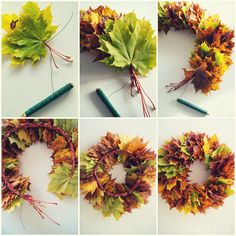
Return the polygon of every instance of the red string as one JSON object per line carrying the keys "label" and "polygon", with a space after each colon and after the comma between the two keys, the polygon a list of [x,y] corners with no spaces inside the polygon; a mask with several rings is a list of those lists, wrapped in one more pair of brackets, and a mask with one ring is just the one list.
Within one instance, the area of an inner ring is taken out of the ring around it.
{"label": "red string", "polygon": [[70,56],[64,55],[66,54],[61,53],[55,49],[51,47],[48,43],[44,42],[43,42],[44,44],[49,50],[51,54],[53,61],[54,64],[57,69],[59,68],[58,65],[57,65],[53,54],[54,54],[59,57],[65,61],[70,62],[70,63],[74,61],[73,60]]}

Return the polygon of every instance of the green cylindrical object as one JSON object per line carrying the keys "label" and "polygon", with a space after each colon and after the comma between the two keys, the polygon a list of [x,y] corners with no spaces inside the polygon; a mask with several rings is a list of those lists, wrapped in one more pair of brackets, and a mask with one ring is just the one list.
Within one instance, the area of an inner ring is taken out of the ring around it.
{"label": "green cylindrical object", "polygon": [[180,98],[176,98],[178,99],[176,101],[190,108],[206,115],[209,115],[207,111],[206,110],[199,107],[195,105]]}
{"label": "green cylindrical object", "polygon": [[109,100],[104,93],[99,87],[97,90],[96,88],[96,92],[105,105],[114,117],[120,117],[119,113],[116,110]]}
{"label": "green cylindrical object", "polygon": [[49,96],[33,106],[26,111],[25,112],[23,115],[24,117],[28,117],[29,116],[46,106],[50,103],[52,102],[64,94],[69,91],[73,88],[73,84],[71,83],[69,83],[67,84]]}

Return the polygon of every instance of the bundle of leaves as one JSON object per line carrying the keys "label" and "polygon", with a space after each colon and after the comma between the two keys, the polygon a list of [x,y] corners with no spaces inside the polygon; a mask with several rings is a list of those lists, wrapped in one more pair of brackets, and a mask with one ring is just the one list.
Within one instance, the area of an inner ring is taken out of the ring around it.
{"label": "bundle of leaves", "polygon": [[[142,204],[146,204],[151,193],[152,186],[155,182],[156,177],[155,156],[154,152],[147,148],[147,143],[144,143],[141,137],[131,138],[114,134],[108,132],[101,140],[98,144],[93,146],[88,149],[87,153],[82,153],[80,159],[80,186],[81,192],[94,208],[101,211],[104,217],[113,215],[117,220],[126,212],[131,212],[132,209],[139,208]],[[114,165],[119,164],[120,163],[123,165],[126,173],[125,183],[116,183],[116,179],[112,178],[110,172]]]}
{"label": "bundle of leaves", "polygon": [[107,6],[100,6],[95,9],[92,9],[91,7],[87,10],[82,10],[81,8],[80,15],[80,42],[81,50],[86,50],[98,53],[98,49],[100,46],[99,39],[99,35],[103,34],[104,32],[105,27],[105,23],[108,19],[111,20],[115,21],[115,20],[120,18],[121,15]]}
{"label": "bundle of leaves", "polygon": [[[234,153],[224,144],[220,144],[216,134],[210,137],[203,133],[199,133],[189,132],[190,133],[185,133],[177,139],[173,138],[165,143],[159,150],[158,159],[158,174],[159,192],[161,196],[169,205],[171,209],[175,208],[186,213],[205,213],[207,209],[212,207],[215,208],[222,206],[225,198],[233,194],[234,192],[231,188],[234,184]],[[206,167],[210,172],[210,175],[207,181],[203,184],[193,183],[188,179],[189,175],[189,169],[195,160],[199,160],[205,163]]]}
{"label": "bundle of leaves", "polygon": [[190,57],[189,62],[190,68],[184,68],[184,72],[185,78],[180,82],[167,85],[168,91],[174,91],[190,81],[193,84],[196,91],[200,90],[205,94],[219,89],[219,85],[222,80],[222,77],[225,72],[232,63],[231,55],[234,45],[233,39],[234,37],[234,31],[230,29],[224,24],[220,20],[218,15],[208,15],[206,11],[199,6],[198,4],[186,2],[158,2],[158,23],[159,31],[163,30],[166,34],[172,27],[176,30],[189,30],[196,35],[196,39],[194,49]]}
{"label": "bundle of leaves", "polygon": [[81,47],[91,51],[96,52],[96,56],[95,60],[99,61],[110,67],[112,67],[119,71],[128,70],[131,86],[131,96],[134,96],[133,91],[133,87],[135,87],[141,98],[143,114],[145,117],[150,115],[148,106],[145,97],[149,100],[153,109],[155,109],[155,105],[144,90],[138,79],[137,75],[144,76],[156,66],[156,38],[155,33],[149,21],[142,19],[138,19],[134,12],[129,13],[121,16],[109,8],[101,6],[94,10],[90,9],[87,11],[81,11],[81,16],[80,21],[81,29],[80,33],[81,37]]}
{"label": "bundle of leaves", "polygon": [[23,201],[27,202],[39,213],[42,218],[46,217],[52,220],[41,208],[42,205],[47,203],[52,204],[56,204],[35,199],[32,195],[29,194],[30,188],[30,181],[29,177],[24,177],[20,172],[20,162],[19,155],[24,152],[25,149],[37,142],[42,142],[46,144],[48,148],[53,150],[52,159],[52,169],[49,175],[50,181],[48,185],[48,191],[54,193],[61,199],[65,197],[77,197],[78,191],[78,141],[77,120],[52,120],[47,119],[43,120],[25,119],[11,120],[13,119],[3,120],[2,147],[2,208],[7,211],[13,211],[17,205],[20,207]]}
{"label": "bundle of leaves", "polygon": [[39,5],[35,2],[27,2],[22,8],[22,12],[19,14],[2,14],[2,27],[6,32],[2,39],[2,55],[11,55],[11,65],[15,66],[18,65],[24,65],[27,60],[32,61],[32,65],[33,64],[38,61],[47,54],[47,48],[48,48],[52,57],[54,63],[57,68],[54,56],[55,55],[68,62],[72,62],[73,61],[70,56],[67,56],[59,52],[48,44],[48,42],[52,37],[57,30],[58,26],[52,25],[53,16],[51,10],[51,5],[47,6],[44,10],[40,10]]}

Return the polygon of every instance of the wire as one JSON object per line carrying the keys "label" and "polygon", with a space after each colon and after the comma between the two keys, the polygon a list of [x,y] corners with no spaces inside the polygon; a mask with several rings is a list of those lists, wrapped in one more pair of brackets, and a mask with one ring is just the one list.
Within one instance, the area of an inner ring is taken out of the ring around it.
{"label": "wire", "polygon": [[23,224],[22,214],[23,202],[22,205],[20,208],[20,218],[21,226],[22,224],[24,231],[26,229],[24,223]]}
{"label": "wire", "polygon": [[127,82],[126,82],[118,89],[111,93],[108,97],[110,97],[121,90],[122,89],[129,83],[129,79],[128,78]]}
{"label": "wire", "polygon": [[48,42],[52,41],[55,37],[57,37],[60,33],[64,31],[64,30],[68,25],[72,19],[73,17],[73,13],[72,11],[71,15],[70,19],[69,19],[62,29],[51,38],[46,42]]}
{"label": "wire", "polygon": [[[53,56],[51,52],[50,57],[50,80],[52,89],[52,93],[56,92],[55,91],[54,83],[53,78],[53,67],[52,69]],[[73,12],[72,12],[70,17],[66,24],[64,25],[62,29],[51,38],[46,42],[48,42],[52,41],[52,40],[65,30],[65,29],[68,25],[72,19],[73,17]]]}
{"label": "wire", "polygon": [[56,92],[55,91],[53,78],[53,74],[52,61],[53,57],[52,59],[52,54],[50,54],[50,78],[52,89],[52,93]]}

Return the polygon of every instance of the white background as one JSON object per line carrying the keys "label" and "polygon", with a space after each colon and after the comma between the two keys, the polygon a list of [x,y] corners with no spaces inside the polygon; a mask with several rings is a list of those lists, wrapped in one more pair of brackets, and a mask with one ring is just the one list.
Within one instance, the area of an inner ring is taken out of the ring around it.
{"label": "white background", "polygon": [[[80,224],[81,234],[155,234],[156,230],[156,189],[153,188],[152,195],[149,199],[149,203],[138,209],[134,209],[131,214],[126,212],[117,222],[114,217],[110,217],[104,218],[101,212],[93,208],[88,201],[83,199],[85,197],[81,195],[80,211]],[[81,132],[80,130],[81,137],[80,143],[81,147],[81,152],[86,152],[89,147],[99,142],[101,137],[105,135],[108,131],[110,132],[127,135],[133,137],[138,136],[143,137],[145,141],[149,141],[149,147],[155,150],[156,148],[156,129],[155,120],[151,119],[143,119],[139,120],[135,119],[130,119],[126,120],[122,119],[109,119],[100,120],[91,119],[87,120],[81,119]]]}
{"label": "white background", "polygon": [[[126,117],[133,117],[137,116],[141,117],[143,116],[140,96],[137,93],[134,98],[130,96],[130,82],[118,92],[109,97],[110,94],[122,87],[129,79],[127,71],[121,72],[116,72],[114,68],[110,68],[104,64],[97,62],[93,62],[95,56],[88,52],[82,52],[80,56],[81,61],[80,70],[80,83],[81,91],[80,89],[81,97],[80,95],[81,103],[81,116],[86,117],[109,117],[111,115],[98,96],[95,92],[96,88],[101,88],[108,97],[121,116]],[[115,2],[93,2],[80,2],[81,9],[88,9],[90,6],[95,8],[102,4],[107,5],[118,12],[127,13],[133,11],[136,13],[139,18],[144,18],[150,21],[150,22],[155,30],[157,23],[156,3],[150,2],[148,4],[144,2],[127,2],[123,3]],[[156,92],[156,70],[154,69],[148,73],[147,78],[138,77],[143,87],[155,103],[157,97]],[[155,112],[151,111],[151,116],[155,116]]]}
{"label": "white background", "polygon": [[[52,47],[65,54],[73,57],[73,63],[68,63],[59,58],[56,58],[57,63],[60,68],[56,69],[53,64],[53,78],[55,90],[59,89],[70,82],[74,84],[74,88],[70,91],[43,109],[34,114],[35,117],[77,117],[78,113],[78,63],[77,59],[78,55],[78,7],[76,2],[52,2],[53,25],[59,25],[57,32],[65,25],[70,18],[73,11],[73,18],[65,30],[49,43]],[[46,58],[41,60],[33,66],[30,62],[22,67],[10,67],[10,57],[6,56],[2,56],[2,116],[5,117],[21,116],[24,112],[24,111],[48,96],[52,93],[50,63],[50,54],[48,51]],[[21,7],[25,2],[11,2],[5,1],[2,5],[2,13],[16,13],[21,11]],[[41,9],[46,7],[49,3],[44,2],[39,2]]]}
{"label": "white background", "polygon": [[[180,213],[175,209],[170,210],[168,205],[159,195],[158,200],[158,232],[161,234],[234,234],[234,196],[231,196],[226,199],[223,206],[217,209],[211,209],[207,210],[206,214],[196,214],[196,215]],[[192,131],[197,132],[204,132],[209,135],[217,134],[218,137],[221,143],[225,143],[235,151],[234,123],[234,119],[203,119],[205,120],[193,119],[189,120],[183,119],[176,120],[168,119],[160,119],[158,126],[158,146],[160,147],[166,140],[170,140],[173,137],[178,137],[184,132]],[[195,169],[195,178],[202,179],[202,170]]]}
{"label": "white background", "polygon": [[50,158],[53,151],[47,148],[46,144],[41,144],[38,142],[25,150],[20,157],[21,165],[21,171],[24,177],[29,176],[31,184],[30,186],[31,190],[29,193],[36,199],[44,201],[59,203],[56,205],[45,204],[46,207],[41,208],[54,220],[61,225],[59,226],[47,219],[42,220],[38,213],[26,202],[24,201],[21,210],[18,206],[12,213],[2,212],[2,233],[5,234],[77,234],[78,230],[78,200],[76,199],[66,198],[60,201],[55,194],[47,192],[47,187],[50,180],[48,174],[51,170],[52,162]]}
{"label": "white background", "polygon": [[[174,92],[168,93],[165,86],[171,83],[179,82],[185,77],[182,68],[189,68],[188,60],[190,56],[190,52],[193,51],[195,35],[187,31],[177,31],[171,30],[166,36],[164,32],[159,33],[158,40],[158,92],[159,116],[189,116],[202,116],[201,113],[197,112],[177,103],[176,99],[181,96],[184,90],[185,86]],[[222,78],[223,80],[220,85],[220,89],[207,95],[203,94],[200,90],[197,94],[192,84],[189,84],[182,98],[207,110],[210,115],[216,117],[234,117],[234,79],[235,81],[234,65],[231,65]],[[200,6],[205,9],[211,14],[219,14],[221,21],[226,24],[232,29],[234,29],[235,21],[234,17],[235,15],[235,1],[205,1],[200,3]]]}

